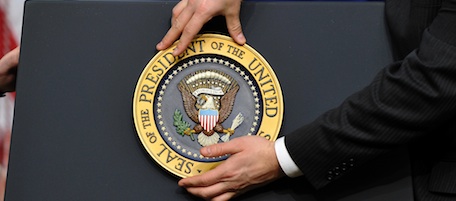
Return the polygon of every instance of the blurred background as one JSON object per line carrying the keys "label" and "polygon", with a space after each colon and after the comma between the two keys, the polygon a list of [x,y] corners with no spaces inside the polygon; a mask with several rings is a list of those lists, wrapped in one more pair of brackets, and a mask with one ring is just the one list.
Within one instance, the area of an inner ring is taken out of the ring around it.
{"label": "blurred background", "polygon": [[[23,11],[24,0],[0,0],[0,56],[4,55],[11,50],[18,46],[20,39]],[[10,142],[14,108],[14,103],[15,93],[7,93],[6,97],[0,98],[0,200],[4,200],[4,195],[6,180]]]}

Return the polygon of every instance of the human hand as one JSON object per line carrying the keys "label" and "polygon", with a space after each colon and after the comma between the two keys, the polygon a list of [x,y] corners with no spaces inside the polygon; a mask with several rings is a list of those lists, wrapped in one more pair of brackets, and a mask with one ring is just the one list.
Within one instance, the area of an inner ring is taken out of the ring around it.
{"label": "human hand", "polygon": [[13,50],[9,52],[0,59],[0,92],[8,92],[13,91],[15,90],[16,76],[17,72],[17,68],[19,61],[19,57],[20,47],[18,47]]}
{"label": "human hand", "polygon": [[177,39],[180,35],[180,40],[173,52],[174,57],[184,52],[184,51],[206,22],[216,16],[221,15],[225,16],[228,30],[229,33],[236,43],[241,45],[245,44],[246,40],[242,32],[242,29],[239,17],[241,2],[243,0],[182,0],[173,8],[172,15],[171,27],[161,41],[156,46],[157,50],[163,50],[171,46]]}
{"label": "human hand", "polygon": [[201,149],[201,154],[207,157],[213,157],[222,156],[226,154],[232,154],[229,158],[214,169],[203,174],[180,180],[178,184],[182,187],[186,188],[188,192],[203,198],[213,200],[227,200],[239,194],[251,189],[265,184],[284,176],[282,172],[275,153],[274,142],[269,141],[262,137],[256,136],[246,136],[237,138],[225,143],[215,144]]}

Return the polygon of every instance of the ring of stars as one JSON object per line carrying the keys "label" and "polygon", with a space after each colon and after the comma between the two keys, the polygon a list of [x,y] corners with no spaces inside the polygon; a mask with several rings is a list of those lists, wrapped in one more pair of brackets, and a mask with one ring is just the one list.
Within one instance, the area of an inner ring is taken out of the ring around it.
{"label": "ring of stars", "polygon": [[[164,84],[160,86],[159,96],[157,97],[156,110],[159,127],[161,131],[166,137],[163,138],[172,146],[176,149],[181,151],[191,157],[203,159],[216,159],[215,157],[211,158],[205,157],[198,153],[194,153],[184,148],[177,142],[172,138],[164,125],[162,111],[162,105],[163,97],[167,88],[167,86],[175,76],[185,69],[190,67],[196,64],[203,63],[214,63],[223,65],[233,70],[241,76],[249,86],[249,90],[250,89],[254,98],[255,113],[254,120],[251,126],[247,135],[251,135],[255,132],[258,125],[261,106],[259,103],[260,100],[258,91],[254,84],[249,75],[239,67],[233,64],[228,61],[218,58],[207,57],[205,58],[193,59],[179,66],[174,70],[169,75],[164,82]],[[224,157],[221,156],[217,158]]]}

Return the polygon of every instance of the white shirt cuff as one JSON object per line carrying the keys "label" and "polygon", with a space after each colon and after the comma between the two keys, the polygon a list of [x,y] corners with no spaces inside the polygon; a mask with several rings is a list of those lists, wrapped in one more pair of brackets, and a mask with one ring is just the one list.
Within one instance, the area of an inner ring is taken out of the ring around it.
{"label": "white shirt cuff", "polygon": [[304,175],[292,159],[286,147],[284,137],[280,137],[282,138],[277,139],[275,143],[275,150],[276,154],[279,164],[283,171],[287,176],[292,178]]}

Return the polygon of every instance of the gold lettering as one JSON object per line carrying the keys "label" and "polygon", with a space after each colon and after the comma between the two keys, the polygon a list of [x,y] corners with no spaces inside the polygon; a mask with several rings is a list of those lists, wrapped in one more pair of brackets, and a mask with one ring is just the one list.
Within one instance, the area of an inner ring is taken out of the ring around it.
{"label": "gold lettering", "polygon": [[148,109],[144,110],[141,110],[141,117],[143,128],[144,129],[145,129],[150,126],[151,126],[150,120],[149,111]]}
{"label": "gold lettering", "polygon": [[243,55],[246,53],[239,48],[229,45],[228,44],[228,48],[227,52],[230,53],[235,56],[241,59],[243,59]]}
{"label": "gold lettering", "polygon": [[272,118],[276,116],[278,111],[278,108],[276,107],[266,107],[266,114],[267,116]]}
{"label": "gold lettering", "polygon": [[154,76],[150,73],[147,74],[145,79],[150,81],[156,84],[157,84],[158,80],[158,77]]}

